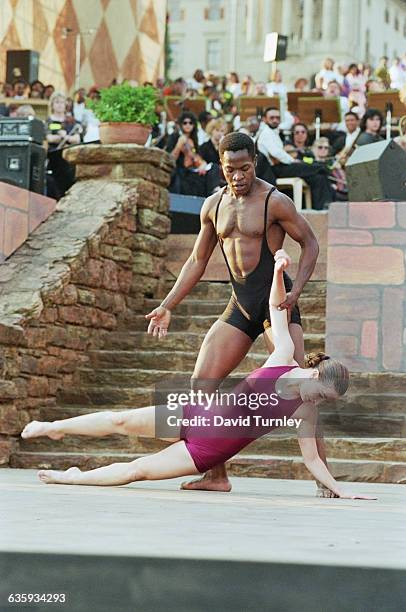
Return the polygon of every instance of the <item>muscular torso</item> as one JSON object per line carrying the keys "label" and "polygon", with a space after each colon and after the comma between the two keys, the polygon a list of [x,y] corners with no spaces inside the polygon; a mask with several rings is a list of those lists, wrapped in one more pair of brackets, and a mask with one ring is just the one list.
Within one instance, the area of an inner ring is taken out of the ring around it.
{"label": "muscular torso", "polygon": [[[264,220],[265,200],[271,186],[261,180],[253,193],[243,198],[235,199],[227,190],[224,194],[221,201],[217,220],[217,233],[223,241],[223,246],[230,268],[235,276],[246,276],[255,269],[259,261],[264,228]],[[274,217],[272,204],[273,198],[273,193],[268,201],[268,209],[266,235],[269,248],[273,254],[282,247],[286,233]],[[211,211],[211,219],[214,226],[215,223],[215,212],[218,198]]]}

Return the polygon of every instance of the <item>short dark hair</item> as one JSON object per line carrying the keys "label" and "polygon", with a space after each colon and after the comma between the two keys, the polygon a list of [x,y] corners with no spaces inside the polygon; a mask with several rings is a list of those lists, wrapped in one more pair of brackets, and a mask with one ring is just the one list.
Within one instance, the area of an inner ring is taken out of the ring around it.
{"label": "short dark hair", "polygon": [[275,106],[271,106],[266,108],[263,110],[262,116],[265,117],[269,111],[278,111],[280,114],[280,108],[274,107]]}
{"label": "short dark hair", "polygon": [[363,116],[361,120],[360,125],[361,132],[364,132],[366,129],[366,125],[367,119],[371,119],[375,117],[375,116],[379,117],[380,121],[380,128],[378,129],[381,129],[383,122],[383,116],[381,112],[377,109],[369,108]]}
{"label": "short dark hair", "polygon": [[254,142],[250,136],[241,132],[232,132],[223,137],[224,138],[220,141],[219,150],[220,157],[222,157],[226,151],[230,151],[235,152],[245,150],[247,150],[250,158],[255,159],[255,146]]}
{"label": "short dark hair", "polygon": [[359,120],[359,116],[353,111],[349,111],[345,113],[344,118],[348,116],[353,116],[358,120]]}

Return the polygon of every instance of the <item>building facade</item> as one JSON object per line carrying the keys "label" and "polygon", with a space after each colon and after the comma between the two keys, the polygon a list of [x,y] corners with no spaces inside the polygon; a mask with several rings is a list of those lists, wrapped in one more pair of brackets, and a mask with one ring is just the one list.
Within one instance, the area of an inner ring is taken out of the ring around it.
{"label": "building facade", "polygon": [[138,82],[153,81],[164,73],[164,45],[166,14],[166,0],[0,0],[0,81],[6,78],[6,50],[31,49],[40,53],[39,79],[46,83],[51,83],[59,90],[71,92],[74,86],[77,44],[76,37],[80,34],[80,85],[86,87],[94,85],[107,87],[115,77],[119,80],[127,78]]}
{"label": "building facade", "polygon": [[309,76],[318,70],[323,57],[330,56],[340,63],[364,61],[375,65],[383,54],[391,58],[406,52],[406,0],[168,0],[170,45],[172,50],[171,77],[190,76],[197,67],[222,74],[235,70],[241,76],[249,74],[257,80],[268,80],[271,66],[263,62],[265,34],[275,31],[288,36],[288,59],[279,65],[286,81],[289,85],[299,76]]}

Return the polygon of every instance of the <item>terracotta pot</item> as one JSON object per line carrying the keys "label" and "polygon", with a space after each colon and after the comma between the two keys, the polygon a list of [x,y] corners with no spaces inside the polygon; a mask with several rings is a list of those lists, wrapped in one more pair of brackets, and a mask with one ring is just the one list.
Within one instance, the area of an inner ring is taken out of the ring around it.
{"label": "terracotta pot", "polygon": [[99,127],[100,133],[100,139],[103,144],[136,143],[134,144],[145,145],[151,132],[151,127],[137,123],[119,122],[107,122],[105,123],[101,123]]}

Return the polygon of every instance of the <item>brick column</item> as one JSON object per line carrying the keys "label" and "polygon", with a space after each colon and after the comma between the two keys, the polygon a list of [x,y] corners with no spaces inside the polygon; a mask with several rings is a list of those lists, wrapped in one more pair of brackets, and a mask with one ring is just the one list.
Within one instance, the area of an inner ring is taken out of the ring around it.
{"label": "brick column", "polygon": [[326,348],[328,353],[345,363],[353,371],[404,371],[406,366],[406,300],[405,277],[406,237],[406,202],[359,202],[355,203],[335,203],[330,207],[329,218],[327,264],[327,293]]}

